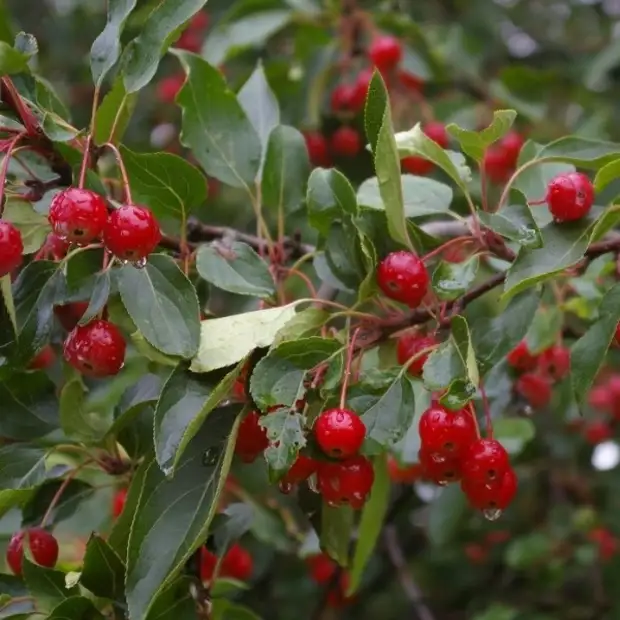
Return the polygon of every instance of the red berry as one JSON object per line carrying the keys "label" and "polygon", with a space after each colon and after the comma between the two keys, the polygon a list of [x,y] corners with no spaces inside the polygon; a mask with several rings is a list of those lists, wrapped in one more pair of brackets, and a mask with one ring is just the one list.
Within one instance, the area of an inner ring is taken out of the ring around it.
{"label": "red berry", "polygon": [[332,608],[340,608],[350,603],[353,597],[347,597],[346,593],[349,587],[350,581],[350,575],[346,572],[342,572],[337,585],[328,592],[327,601],[327,605]]}
{"label": "red berry", "polygon": [[331,97],[331,107],[333,112],[340,112],[352,109],[352,103],[356,96],[356,85],[352,84],[339,84],[333,89]]}
{"label": "red berry", "polygon": [[570,370],[570,349],[561,345],[553,345],[542,353],[539,357],[538,361],[540,370],[554,380],[560,380],[567,376]]}
{"label": "red berry", "polygon": [[135,205],[124,205],[111,213],[104,232],[104,241],[108,250],[122,260],[138,263],[147,257],[156,247],[162,238],[158,222],[148,208]]}
{"label": "red berry", "polygon": [[164,103],[172,103],[183,86],[185,81],[185,76],[182,74],[176,74],[163,78],[157,85],[157,98]]}
{"label": "red berry", "polygon": [[582,218],[590,211],[594,201],[594,188],[589,178],[584,173],[572,173],[556,175],[547,185],[546,200],[549,210],[557,222],[572,221]]}
{"label": "red berry", "polygon": [[508,152],[499,146],[490,146],[485,152],[482,165],[485,172],[490,181],[494,183],[501,184],[506,182],[512,174],[513,164]]}
{"label": "red berry", "polygon": [[299,454],[296,460],[283,478],[283,482],[286,484],[297,484],[306,480],[313,474],[315,473],[318,467],[318,462],[310,457],[300,454]]}
{"label": "red berry", "polygon": [[588,535],[589,540],[590,540],[598,545],[598,549],[601,560],[606,561],[610,560],[618,552],[618,542],[614,535],[607,529],[600,527],[590,531]]}
{"label": "red berry", "polygon": [[488,556],[488,552],[482,544],[476,543],[470,543],[465,546],[464,551],[469,561],[473,564],[481,564],[486,561]]}
{"label": "red berry", "polygon": [[244,462],[249,463],[253,462],[269,445],[266,429],[260,425],[260,414],[256,411],[251,411],[243,420],[240,424],[235,447],[235,452]]}
{"label": "red berry", "polygon": [[306,132],[304,135],[309,156],[310,161],[314,166],[327,167],[331,167],[331,161],[329,153],[327,141],[321,133],[317,132]]}
{"label": "red berry", "polygon": [[613,431],[610,425],[605,420],[595,420],[586,424],[584,431],[584,435],[587,442],[592,445],[595,445],[613,437]]}
{"label": "red berry", "polygon": [[353,128],[346,126],[342,126],[333,133],[331,137],[331,146],[332,150],[337,156],[346,157],[353,157],[358,154],[362,146],[361,138],[358,132]]}
{"label": "red berry", "polygon": [[331,505],[349,505],[355,509],[360,509],[365,502],[366,498],[372,487],[374,480],[374,471],[371,462],[360,454],[343,461],[322,463],[317,471],[318,488],[325,501]]}
{"label": "red berry", "polygon": [[449,137],[444,124],[436,121],[432,121],[423,126],[423,131],[426,136],[435,142],[441,147],[445,149],[449,144]]}
{"label": "red berry", "polygon": [[7,562],[13,573],[20,576],[22,572],[22,562],[24,554],[23,543],[25,535],[27,537],[31,555],[35,562],[42,566],[50,568],[54,567],[58,558],[59,549],[57,541],[53,535],[40,528],[33,528],[16,533],[11,538],[7,548],[6,556]]}
{"label": "red berry", "polygon": [[108,217],[107,206],[103,197],[88,189],[74,187],[70,187],[55,195],[50,206],[48,218],[54,232],[61,240],[79,244],[87,244],[101,236]]}
{"label": "red berry", "polygon": [[515,387],[517,393],[523,397],[533,408],[542,408],[548,405],[551,399],[552,393],[551,385],[549,379],[536,373],[530,372],[522,375],[518,380]]}
{"label": "red berry", "polygon": [[187,27],[188,30],[199,31],[203,31],[207,29],[209,25],[210,19],[209,14],[205,11],[202,10],[197,13],[191,18]]}
{"label": "red berry", "polygon": [[388,71],[394,68],[400,63],[403,54],[402,47],[398,39],[392,36],[386,35],[376,37],[368,50],[368,54],[373,64],[381,71]]}
{"label": "red berry", "polygon": [[588,401],[591,407],[598,410],[607,412],[612,410],[614,402],[613,395],[606,385],[600,385],[592,388],[588,396]]}
{"label": "red berry", "polygon": [[318,584],[323,584],[330,581],[336,570],[336,564],[329,556],[323,553],[306,558],[306,562],[310,571],[311,578]]}
{"label": "red berry", "polygon": [[501,141],[500,143],[506,158],[510,163],[510,167],[515,167],[518,159],[519,154],[525,142],[525,138],[516,131],[513,130],[507,133]]}
{"label": "red berry", "polygon": [[513,499],[516,493],[517,487],[517,479],[516,475],[512,469],[508,468],[502,475],[501,480],[490,484],[485,482],[480,483],[468,478],[464,478],[461,483],[461,488],[474,508],[484,511],[493,511],[506,509]]}
{"label": "red berry", "polygon": [[200,53],[202,46],[202,36],[193,30],[188,29],[184,31],[174,45],[174,47],[195,53]]}
{"label": "red berry", "polygon": [[425,411],[419,419],[419,433],[422,446],[425,451],[445,457],[454,458],[460,457],[477,437],[477,428],[471,411],[467,409],[452,412],[447,410],[439,405],[434,405]]}
{"label": "red berry", "polygon": [[203,546],[200,551],[200,577],[201,581],[207,583],[211,581],[214,574],[218,559],[216,555]]}
{"label": "red berry", "polygon": [[411,483],[422,478],[423,470],[421,464],[417,463],[401,466],[399,462],[391,455],[388,458],[388,472],[391,480],[396,483]]}
{"label": "red berry", "polygon": [[513,349],[508,353],[507,358],[508,364],[514,368],[521,371],[532,370],[537,366],[538,357],[530,352],[526,340],[524,339]]}
{"label": "red berry", "polygon": [[70,332],[64,343],[64,356],[66,361],[84,375],[99,378],[118,374],[124,363],[126,344],[124,339],[118,328],[108,321],[97,319],[83,326],[78,326]]}
{"label": "red berry", "polygon": [[423,262],[416,254],[406,251],[397,251],[391,253],[380,262],[377,271],[377,281],[380,288],[386,296],[414,308],[420,305],[428,290],[430,280],[428,272]]}
{"label": "red berry", "polygon": [[366,428],[360,417],[354,412],[345,408],[333,408],[322,412],[318,417],[314,425],[314,433],[318,444],[325,454],[333,458],[345,459],[354,455],[360,450],[365,438]]}
{"label": "red berry", "polygon": [[424,477],[438,485],[443,486],[449,483],[458,481],[461,477],[461,465],[458,459],[442,456],[431,452],[422,447],[419,451],[418,456],[423,472]]}
{"label": "red berry", "polygon": [[234,543],[228,550],[222,559],[221,568],[221,576],[236,579],[242,581],[248,580],[253,571],[253,559],[249,552],[237,543]]}
{"label": "red berry", "polygon": [[497,441],[492,439],[484,439],[480,438],[469,445],[463,456],[462,465],[463,478],[473,484],[493,484],[503,479],[504,474],[510,467],[509,458],[507,453],[503,446]]}
{"label": "red berry", "polygon": [[29,363],[28,368],[32,370],[44,370],[50,367],[54,363],[56,356],[54,351],[50,345],[46,345]]}
{"label": "red berry", "polygon": [[404,171],[408,173],[420,176],[423,176],[431,172],[434,166],[433,162],[418,156],[409,156],[402,159],[401,164]]}
{"label": "red berry", "polygon": [[67,241],[63,240],[54,233],[49,233],[46,238],[46,240],[41,250],[45,256],[50,256],[57,261],[65,257],[70,245]]}
{"label": "red berry", "polygon": [[408,373],[414,376],[421,376],[423,371],[423,367],[433,350],[439,343],[434,336],[421,336],[415,333],[405,333],[397,340],[397,360],[400,365],[404,365],[410,359],[428,348],[427,352],[422,354],[409,364]]}
{"label": "red berry", "polygon": [[415,75],[404,70],[399,71],[399,78],[401,85],[407,89],[417,93],[423,89],[424,83],[423,79]]}
{"label": "red berry", "polygon": [[89,305],[89,302],[74,302],[54,307],[54,312],[63,327],[68,331],[70,331],[74,329],[86,311]]}
{"label": "red berry", "polygon": [[616,344],[620,344],[620,322],[616,327],[615,333],[614,335],[614,339],[616,343]]}
{"label": "red berry", "polygon": [[11,223],[6,221],[0,220],[0,278],[14,271],[21,263],[23,259],[23,243],[20,231]]}
{"label": "red berry", "polygon": [[118,518],[122,513],[125,506],[127,497],[128,491],[127,489],[119,489],[115,494],[113,500],[112,509],[112,513],[115,518]]}
{"label": "red berry", "polygon": [[370,85],[373,75],[372,69],[363,69],[358,75],[355,85],[355,89],[351,97],[350,106],[353,111],[359,111],[363,109],[365,105]]}

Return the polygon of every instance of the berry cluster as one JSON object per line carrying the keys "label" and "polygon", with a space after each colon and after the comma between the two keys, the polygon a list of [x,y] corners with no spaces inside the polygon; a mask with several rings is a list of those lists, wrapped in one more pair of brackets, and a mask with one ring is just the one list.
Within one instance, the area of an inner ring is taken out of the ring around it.
{"label": "berry cluster", "polygon": [[434,404],[422,414],[419,423],[419,432],[421,443],[419,458],[424,477],[442,486],[460,480],[462,489],[473,507],[482,511],[485,516],[490,519],[498,518],[503,510],[510,504],[516,492],[517,478],[510,464],[507,452],[499,442],[491,438],[485,439],[478,436],[477,422],[472,409],[468,408],[455,411],[448,410],[438,404]]}
{"label": "berry cluster", "polygon": [[6,556],[7,563],[14,574],[18,576],[22,574],[22,563],[24,555],[24,539],[26,539],[31,556],[35,562],[42,566],[50,568],[55,566],[58,558],[59,550],[58,542],[55,537],[44,529],[35,527],[15,533],[11,538],[7,547]]}
{"label": "berry cluster", "polygon": [[483,169],[490,180],[495,183],[502,183],[506,182],[515,170],[520,151],[525,141],[524,137],[516,131],[513,130],[508,133],[497,143],[491,146],[486,150],[483,161]]}
{"label": "berry cluster", "polygon": [[[246,581],[251,577],[254,566],[253,558],[249,552],[239,544],[235,543],[229,548],[221,559],[215,554],[203,546],[200,551],[200,577],[204,584],[210,584],[216,577],[235,579],[241,581]],[[219,569],[216,576],[216,570],[219,561]]]}

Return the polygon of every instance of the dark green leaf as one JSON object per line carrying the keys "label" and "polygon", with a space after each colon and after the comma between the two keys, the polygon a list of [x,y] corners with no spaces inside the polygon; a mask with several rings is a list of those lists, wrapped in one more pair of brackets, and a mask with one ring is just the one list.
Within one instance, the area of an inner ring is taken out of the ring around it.
{"label": "dark green leaf", "polygon": [[32,203],[16,198],[9,198],[6,202],[2,218],[6,221],[11,222],[21,233],[25,254],[30,254],[39,250],[43,244],[51,228],[46,217],[34,210]]}
{"label": "dark green leaf", "polygon": [[200,164],[208,174],[233,187],[245,188],[248,194],[253,195],[253,186],[259,170],[261,159],[261,146],[259,136],[232,92],[227,87],[224,79],[219,71],[197,56],[183,52],[176,52],[188,76],[187,81],[176,98],[183,111],[181,140],[183,144],[191,149]]}
{"label": "dark green leaf", "polygon": [[493,420],[493,437],[498,440],[511,455],[518,455],[525,447],[535,436],[536,431],[532,420],[525,418],[511,418],[506,417]]}
{"label": "dark green leaf", "polygon": [[571,163],[582,168],[598,169],[616,159],[620,154],[620,144],[575,136],[566,136],[550,143],[543,147],[539,154],[540,159],[560,161]]}
{"label": "dark green leaf", "polygon": [[199,274],[203,279],[221,289],[236,294],[253,296],[261,298],[268,298],[275,294],[275,284],[267,264],[252,247],[245,243],[237,241],[233,241],[229,243],[216,242],[201,245],[198,251],[196,259],[196,267]]}
{"label": "dark green leaf", "polygon": [[303,415],[288,408],[280,408],[261,417],[260,424],[266,430],[270,443],[264,454],[271,471],[278,477],[288,471],[295,461],[300,449],[306,445],[304,430],[305,419]]}
{"label": "dark green leaf", "polygon": [[138,36],[128,43],[122,58],[122,71],[125,87],[128,93],[133,93],[145,87],[155,75],[161,58],[167,50],[173,41],[171,35],[205,5],[206,0],[162,0],[147,17]]}
{"label": "dark green leaf", "polygon": [[350,506],[331,507],[324,501],[322,507],[321,530],[321,548],[333,559],[341,566],[346,567],[349,563],[349,544],[354,521],[354,511]]}
{"label": "dark green leaf", "polygon": [[161,219],[171,218],[184,224],[190,212],[203,204],[207,196],[207,185],[206,180],[200,171],[185,160],[178,156],[170,153],[135,153],[123,147],[121,151],[131,184],[132,194],[135,202],[148,205],[157,217]]}
{"label": "dark green leaf", "polygon": [[213,607],[212,620],[260,620],[260,617],[255,614],[252,610],[245,606],[226,599],[220,599],[214,600]]}
{"label": "dark green leaf", "polygon": [[79,325],[86,325],[101,313],[107,303],[111,289],[110,270],[104,270],[96,275],[92,284],[92,290],[89,301],[89,305],[79,321]]}
{"label": "dark green leaf", "polygon": [[105,540],[97,535],[93,534],[87,544],[79,583],[97,596],[108,598],[113,600],[122,599],[124,591],[124,566],[120,558]]}
{"label": "dark green leaf", "polygon": [[0,594],[0,619],[25,620],[31,617],[36,611],[34,603],[27,595],[16,599],[9,599],[5,601],[4,596]]}
{"label": "dark green leaf", "polygon": [[[136,509],[141,518],[133,520],[127,551],[126,594],[130,617],[141,618],[147,614],[156,596],[176,578],[191,555],[204,541],[210,524],[218,508],[219,496],[223,488],[232,458],[238,425],[237,407],[228,407],[215,410],[188,446],[181,459],[174,479],[167,480],[154,461],[145,461],[138,476],[141,489]],[[136,502],[133,485],[127,500]]]}
{"label": "dark green leaf", "polygon": [[95,118],[95,127],[94,140],[98,144],[104,143],[110,141],[117,144],[122,138],[129,123],[137,102],[137,93],[128,94],[125,89],[122,77],[117,77],[111,90],[106,94],[97,110]]}
{"label": "dark green leaf", "polygon": [[196,604],[191,594],[191,579],[185,576],[179,578],[166,586],[156,598],[145,620],[168,620],[173,617],[177,620],[196,620]]}
{"label": "dark green leaf", "polygon": [[349,290],[357,290],[366,277],[366,266],[362,250],[360,237],[356,228],[351,222],[333,222],[329,230],[325,244],[325,257],[330,270]]}
{"label": "dark green leaf", "polygon": [[47,620],[78,620],[82,619],[95,620],[104,620],[105,617],[99,612],[90,599],[82,596],[73,595],[57,605],[52,609],[51,613],[47,616]]}
{"label": "dark green leaf", "polygon": [[28,587],[30,594],[36,598],[37,602],[37,607],[39,611],[50,611],[58,605],[72,596],[79,594],[78,587],[67,588],[65,581],[65,573],[38,565],[33,563],[25,556],[22,563],[23,573],[23,577]]}
{"label": "dark green leaf", "polygon": [[0,574],[0,592],[11,597],[23,597],[28,595],[28,591],[26,586],[22,580],[15,576],[4,574]]}
{"label": "dark green leaf", "polygon": [[296,128],[282,125],[274,128],[269,137],[264,167],[262,173],[262,198],[264,206],[276,209],[280,213],[290,213],[297,210],[302,204],[306,193],[306,187],[310,170],[310,165],[305,141],[301,133]]}
{"label": "dark green leaf", "polygon": [[391,447],[391,451],[398,459],[401,463],[410,464],[418,462],[418,453],[421,445],[419,433],[419,420],[422,414],[431,405],[431,394],[420,381],[412,382],[414,394],[415,407],[413,417],[408,429],[400,441]]}
{"label": "dark green leaf", "polygon": [[86,390],[80,378],[76,377],[64,384],[60,393],[59,402],[59,410],[61,426],[67,437],[87,443],[97,441],[104,436],[108,426],[107,421],[96,412],[89,411],[86,402]]}
{"label": "dark green leaf", "polygon": [[596,193],[598,194],[604,190],[608,185],[617,180],[620,176],[620,159],[616,159],[601,167],[597,172],[594,181],[594,188]]}
{"label": "dark green leaf", "polygon": [[562,310],[558,307],[545,307],[541,306],[536,313],[526,334],[526,338],[529,351],[535,354],[539,354],[556,343],[563,326],[564,318]]}
{"label": "dark green leaf", "polygon": [[456,299],[466,292],[475,280],[477,275],[479,264],[478,256],[474,256],[462,263],[454,263],[443,261],[440,262],[435,269],[432,276],[432,285],[435,292],[441,300],[452,300]]}
{"label": "dark green leaf", "polygon": [[164,385],[156,407],[154,421],[154,437],[156,456],[159,466],[166,475],[172,475],[186,447],[199,430],[207,417],[220,402],[230,391],[241,369],[242,363],[223,377],[220,372],[207,375],[196,375],[188,372],[184,366],[180,365],[174,370]]}
{"label": "dark green leaf", "polygon": [[107,4],[107,22],[105,28],[94,41],[90,53],[90,63],[93,80],[96,85],[100,85],[108,73],[115,65],[120,55],[121,49],[120,37],[126,20],[136,4],[137,0],[110,0]]}
{"label": "dark green leaf", "polygon": [[310,224],[321,233],[326,235],[335,219],[342,219],[346,216],[356,217],[358,209],[355,193],[347,178],[335,169],[316,168],[309,177],[307,194],[308,216]]}
{"label": "dark green leaf", "polygon": [[195,290],[191,283],[179,268],[171,257],[161,254],[151,254],[145,268],[138,269],[130,265],[123,266],[118,273],[118,287],[124,305],[136,326],[148,342],[163,353],[189,359],[197,352],[200,338],[200,311]]}
{"label": "dark green leaf", "polygon": [[431,505],[428,517],[428,536],[431,543],[435,546],[443,546],[450,542],[454,537],[459,527],[468,508],[465,497],[458,485],[450,485],[444,488],[438,489],[438,495]]}
{"label": "dark green leaf", "polygon": [[504,237],[530,248],[539,248],[542,244],[542,236],[540,230],[524,197],[516,192],[512,192],[510,204],[502,207],[497,213],[479,212],[479,218],[483,224]]}

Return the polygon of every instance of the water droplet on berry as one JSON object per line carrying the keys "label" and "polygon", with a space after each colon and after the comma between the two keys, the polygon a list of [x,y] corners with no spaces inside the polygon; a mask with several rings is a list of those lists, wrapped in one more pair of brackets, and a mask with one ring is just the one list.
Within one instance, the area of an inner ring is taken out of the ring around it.
{"label": "water droplet on berry", "polygon": [[121,261],[120,261],[123,266],[125,266],[129,264],[131,262],[125,259],[121,259]]}
{"label": "water droplet on berry", "polygon": [[312,474],[307,480],[308,486],[311,491],[315,493],[319,493],[318,482],[318,480],[316,474]]}
{"label": "water droplet on berry", "polygon": [[500,518],[502,514],[502,510],[498,509],[486,509],[482,511],[484,518],[490,521],[495,521]]}
{"label": "water droplet on berry", "polygon": [[438,480],[436,483],[438,486],[443,487],[447,486],[448,482],[448,480]]}
{"label": "water droplet on berry", "polygon": [[202,464],[205,466],[212,466],[216,464],[218,456],[218,451],[215,447],[211,447],[204,452],[202,458]]}
{"label": "water droplet on berry", "polygon": [[147,257],[144,257],[136,261],[131,264],[137,269],[142,269],[146,267],[147,263]]}
{"label": "water droplet on berry", "polygon": [[290,494],[293,489],[293,485],[291,483],[284,481],[280,481],[279,484],[279,488],[282,493],[286,495]]}

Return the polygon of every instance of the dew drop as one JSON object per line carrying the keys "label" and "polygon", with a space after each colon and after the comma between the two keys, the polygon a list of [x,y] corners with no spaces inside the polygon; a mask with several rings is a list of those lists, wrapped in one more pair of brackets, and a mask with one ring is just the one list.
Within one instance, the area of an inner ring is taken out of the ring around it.
{"label": "dew drop", "polygon": [[502,510],[496,508],[494,509],[486,509],[482,511],[484,518],[490,521],[495,521],[500,518],[502,514]]}
{"label": "dew drop", "polygon": [[291,483],[284,481],[280,481],[279,484],[279,488],[281,492],[282,493],[286,495],[290,494],[293,489],[293,485]]}
{"label": "dew drop", "polygon": [[318,482],[317,476],[314,474],[307,479],[308,486],[311,491],[315,493],[319,493]]}
{"label": "dew drop", "polygon": [[120,261],[123,266],[125,266],[129,264],[129,261],[125,259],[121,259],[121,261]]}
{"label": "dew drop", "polygon": [[447,486],[448,482],[448,480],[438,480],[437,483],[438,486],[443,487]]}
{"label": "dew drop", "polygon": [[215,447],[211,447],[204,452],[202,458],[202,464],[205,466],[211,466],[215,465],[218,456],[218,452]]}
{"label": "dew drop", "polygon": [[142,269],[146,267],[147,263],[147,257],[144,257],[136,261],[131,264],[137,269]]}

